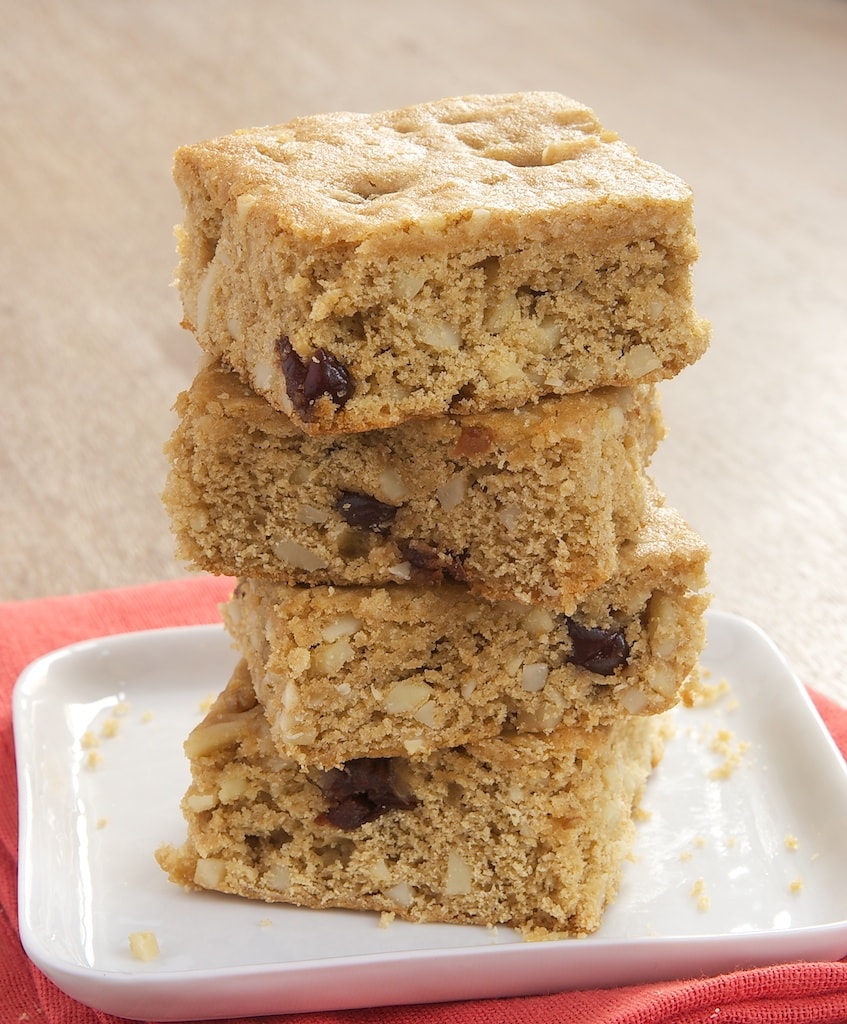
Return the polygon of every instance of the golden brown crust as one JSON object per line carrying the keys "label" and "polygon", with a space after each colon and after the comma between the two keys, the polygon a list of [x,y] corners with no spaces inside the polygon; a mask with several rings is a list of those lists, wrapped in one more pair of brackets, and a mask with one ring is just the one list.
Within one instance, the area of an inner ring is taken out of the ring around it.
{"label": "golden brown crust", "polygon": [[[245,381],[310,434],[381,429],[412,417],[519,407],[546,394],[564,394],[608,384],[625,385],[667,378],[701,356],[709,333],[692,308],[690,269],[697,255],[688,185],[646,161],[600,126],[592,111],[555,93],[461,97],[380,114],[338,113],[302,118],[282,126],[252,129],[179,149],[174,172],[187,214],[179,233],[178,282],[188,326],[208,352],[225,357]],[[326,354],[344,381],[305,400],[291,374]]]}
{"label": "golden brown crust", "polygon": [[[235,200],[253,207],[247,196],[276,210],[279,227],[294,238],[322,248],[346,243],[387,254],[425,253],[448,240],[443,228],[474,238],[481,230],[507,236],[512,245],[521,241],[518,219],[524,228],[540,224],[553,237],[562,225],[550,220],[550,214],[565,207],[593,213],[605,201],[642,210],[650,201],[658,206],[690,201],[690,187],[668,172],[637,157],[633,150],[602,126],[590,108],[556,93],[536,93],[459,97],[373,114],[338,112],[300,117],[284,125],[238,130],[231,135],[179,148],[175,157],[176,178],[204,176],[214,203],[222,209]],[[575,226],[582,236],[600,237],[589,219]],[[485,224],[475,223],[474,213],[486,210]]]}

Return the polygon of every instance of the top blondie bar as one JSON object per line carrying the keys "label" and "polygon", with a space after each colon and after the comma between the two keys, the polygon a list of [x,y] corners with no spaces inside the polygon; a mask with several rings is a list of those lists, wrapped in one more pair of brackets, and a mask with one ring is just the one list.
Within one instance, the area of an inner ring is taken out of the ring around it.
{"label": "top blondie bar", "polygon": [[186,213],[179,228],[177,281],[187,326],[207,352],[222,357],[253,389],[310,435],[386,428],[413,418],[521,407],[544,396],[668,379],[701,356],[708,344],[708,328],[693,307],[691,269],[697,257],[690,188],[679,178],[644,160],[600,123],[590,109],[557,93],[533,92],[507,95],[465,96],[375,114],[335,113],[298,118],[285,125],[248,129],[178,149],[173,173]]}

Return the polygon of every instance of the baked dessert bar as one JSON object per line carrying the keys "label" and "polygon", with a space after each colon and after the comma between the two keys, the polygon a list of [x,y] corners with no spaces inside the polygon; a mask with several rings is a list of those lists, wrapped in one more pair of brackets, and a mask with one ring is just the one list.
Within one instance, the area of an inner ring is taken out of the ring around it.
{"label": "baked dessert bar", "polygon": [[386,912],[413,920],[515,926],[530,938],[589,934],[599,926],[603,909],[616,895],[624,859],[630,854],[634,839],[633,809],[661,752],[660,718],[629,718],[590,732],[562,728],[548,736],[514,735],[435,753],[425,761],[361,759],[329,771],[305,770],[276,752],[243,661],[222,695],[185,743],[193,780],[181,804],[188,828],[184,845],[160,847],[156,858],[173,881],[189,889],[213,890],[266,901]]}
{"label": "baked dessert bar", "polygon": [[166,448],[171,466],[163,497],[177,542],[177,554],[196,567],[216,574],[262,578],[291,583],[379,584],[436,581],[445,576],[466,582],[476,593],[565,606],[615,573],[621,540],[636,531],[644,511],[647,486],[644,470],[663,432],[655,385],[645,385],[549,398],[525,409],[416,421],[383,430],[331,437],[308,437],[218,362],[200,370],[189,390],[178,397],[179,423]]}
{"label": "baked dessert bar", "polygon": [[655,507],[637,543],[624,545],[621,574],[585,598],[572,616],[515,602],[491,602],[473,595],[462,585],[385,587],[296,587],[244,579],[221,612],[236,649],[247,659],[258,698],[264,706],[278,751],[302,764],[329,768],[359,756],[427,756],[437,749],[473,742],[510,731],[549,733],[563,724],[587,728],[626,716],[658,714],[674,704],[703,647],[706,598],[698,589],[704,584],[705,547],[672,510]]}
{"label": "baked dessert bar", "polygon": [[186,212],[178,234],[177,282],[187,326],[207,352],[225,358],[244,380],[309,434],[382,429],[407,419],[521,406],[542,396],[670,378],[704,353],[709,332],[692,303],[691,268],[697,257],[690,188],[677,177],[639,158],[583,105],[556,93],[527,93],[452,98],[377,114],[339,113],[302,117],[284,125],[250,129],[178,149],[173,173]]}

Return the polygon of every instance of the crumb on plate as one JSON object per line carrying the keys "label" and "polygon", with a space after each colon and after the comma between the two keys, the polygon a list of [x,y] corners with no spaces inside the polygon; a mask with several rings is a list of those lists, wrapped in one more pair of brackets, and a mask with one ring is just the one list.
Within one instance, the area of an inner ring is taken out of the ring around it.
{"label": "crumb on plate", "polygon": [[696,899],[697,910],[705,911],[710,908],[710,899],[706,892],[705,880],[701,877],[696,880],[691,890],[690,895]]}
{"label": "crumb on plate", "polygon": [[722,757],[724,761],[709,772],[709,779],[728,779],[742,762],[744,756],[751,746],[748,741],[737,741],[733,747],[735,739],[734,733],[727,729],[720,729],[710,744],[711,751]]}
{"label": "crumb on plate", "polygon": [[110,716],[109,718],[105,719],[101,728],[101,736],[105,738],[113,738],[118,734],[120,727],[120,723],[117,717]]}
{"label": "crumb on plate", "polygon": [[157,958],[159,954],[159,947],[156,935],[151,931],[147,930],[130,933],[129,938],[129,945],[132,956],[136,959],[144,962],[148,962]]}
{"label": "crumb on plate", "polygon": [[103,755],[96,749],[88,750],[88,753],[85,759],[85,767],[89,770],[95,770],[103,763]]}
{"label": "crumb on plate", "polygon": [[682,692],[682,700],[686,707],[699,707],[711,705],[732,692],[727,679],[722,679],[713,684],[705,681],[708,676],[708,672],[703,671],[692,675]]}

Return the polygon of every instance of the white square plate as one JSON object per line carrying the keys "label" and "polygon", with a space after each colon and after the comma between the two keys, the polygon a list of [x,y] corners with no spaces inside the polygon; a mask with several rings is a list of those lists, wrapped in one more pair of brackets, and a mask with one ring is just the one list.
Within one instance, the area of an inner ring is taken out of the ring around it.
{"label": "white square plate", "polygon": [[[202,714],[201,704],[222,689],[237,658],[221,626],[186,627],[109,637],[68,647],[36,661],[20,676],[13,699],[20,796],[20,932],[28,956],[64,991],[95,1008],[129,1018],[188,1020],[529,994],[674,979],[792,960],[836,960],[847,954],[847,892],[843,873],[847,858],[847,767],[803,689],[770,640],[750,622],[712,611],[703,661],[717,696],[698,708],[674,710],[675,734],[647,790],[634,860],[627,864],[621,891],[598,933],[586,939],[525,944],[510,930],[396,922],[382,929],[375,914],[268,905],[210,893],[186,893],[170,883],[153,858],[157,845],[185,837],[178,804],[189,780],[181,743]],[[133,959],[128,944],[129,933],[150,930],[158,939],[161,954],[149,963]]]}

